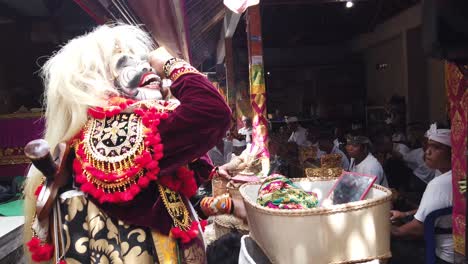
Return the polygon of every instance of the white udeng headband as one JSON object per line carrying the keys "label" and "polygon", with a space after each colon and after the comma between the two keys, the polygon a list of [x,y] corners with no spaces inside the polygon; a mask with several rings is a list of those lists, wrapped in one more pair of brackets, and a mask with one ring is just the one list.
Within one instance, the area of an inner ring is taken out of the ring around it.
{"label": "white udeng headband", "polygon": [[451,141],[451,130],[449,129],[437,129],[437,124],[433,123],[430,127],[430,128],[426,133],[427,139],[432,140],[448,146],[450,147],[452,146]]}

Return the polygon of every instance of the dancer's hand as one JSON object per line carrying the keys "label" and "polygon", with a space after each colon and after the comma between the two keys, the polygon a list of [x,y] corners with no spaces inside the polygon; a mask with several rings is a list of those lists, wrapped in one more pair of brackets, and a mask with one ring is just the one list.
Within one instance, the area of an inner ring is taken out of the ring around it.
{"label": "dancer's hand", "polygon": [[164,64],[170,59],[174,57],[163,47],[161,47],[149,53],[149,62],[151,66],[156,72],[159,76],[165,76],[163,69]]}
{"label": "dancer's hand", "polygon": [[221,166],[221,167],[218,168],[218,175],[223,178],[227,180],[231,180],[232,177],[231,176],[228,171]]}
{"label": "dancer's hand", "polygon": [[241,219],[245,222],[247,222],[247,215],[246,210],[244,204],[242,200],[234,199],[232,199],[234,206],[234,208],[233,215]]}
{"label": "dancer's hand", "polygon": [[390,213],[390,220],[393,221],[397,221],[395,220],[401,219],[407,216],[407,214],[403,212],[395,210],[391,210]]}

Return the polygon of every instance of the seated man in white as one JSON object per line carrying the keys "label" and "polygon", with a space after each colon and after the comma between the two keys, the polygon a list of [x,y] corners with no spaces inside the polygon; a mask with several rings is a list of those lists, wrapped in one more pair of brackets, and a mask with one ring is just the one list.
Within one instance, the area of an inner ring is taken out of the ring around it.
{"label": "seated man in white", "polygon": [[[392,220],[415,214],[413,220],[399,227],[393,226],[391,231],[393,236],[397,237],[414,238],[422,238],[424,231],[424,222],[428,214],[436,210],[452,206],[452,183],[451,160],[451,150],[450,129],[439,129],[433,124],[427,134],[429,140],[427,148],[425,153],[426,157],[425,161],[428,167],[434,170],[439,170],[442,174],[436,177],[432,180],[428,184],[418,209],[407,212],[392,211]],[[453,263],[454,259],[452,234],[440,234],[436,236],[436,256],[439,258],[437,263]],[[452,218],[449,214],[448,216],[443,216],[436,220],[435,225],[439,228],[447,229],[452,227]]]}
{"label": "seated man in white", "polygon": [[248,143],[249,145],[252,141],[252,136],[253,130],[252,125],[252,121],[249,117],[243,116],[242,115],[242,119],[243,127],[238,130],[237,134],[233,134],[233,139],[232,141],[235,155],[239,155],[246,147]]}
{"label": "seated man in white", "polygon": [[403,159],[408,167],[412,170],[414,175],[422,181],[427,184],[437,175],[441,173],[435,173],[438,171],[428,167],[424,160],[425,147],[421,147],[413,150],[402,156]]}
{"label": "seated man in white", "polygon": [[294,117],[288,117],[286,121],[289,128],[292,132],[290,138],[289,136],[288,142],[293,142],[297,144],[299,146],[307,146],[307,130],[298,123],[298,118],[293,116]]}
{"label": "seated man in white", "polygon": [[378,160],[373,156],[369,149],[371,144],[370,140],[366,137],[357,135],[357,136],[350,135],[347,140],[346,150],[351,158],[350,166],[349,171],[367,175],[373,175],[378,177],[375,183],[383,186],[388,187],[388,182],[382,167]]}
{"label": "seated man in white", "polygon": [[339,147],[334,144],[334,137],[331,133],[325,132],[321,132],[318,138],[319,150],[325,154],[339,154],[341,157],[341,163],[342,167],[344,170],[348,170],[350,164],[348,159],[346,155],[339,148]]}

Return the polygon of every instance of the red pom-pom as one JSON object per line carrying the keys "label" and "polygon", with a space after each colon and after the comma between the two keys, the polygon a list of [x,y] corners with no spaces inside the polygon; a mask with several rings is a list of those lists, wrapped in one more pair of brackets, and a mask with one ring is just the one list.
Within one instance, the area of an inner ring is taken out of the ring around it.
{"label": "red pom-pom", "polygon": [[153,154],[153,159],[155,160],[159,160],[163,157],[163,153],[161,152],[157,152]]}
{"label": "red pom-pom", "polygon": [[29,250],[32,251],[36,249],[40,246],[41,242],[37,237],[32,237],[32,239],[26,244]]}
{"label": "red pom-pom", "polygon": [[[190,229],[186,231],[182,231],[181,229],[177,227],[171,228],[170,232],[173,238],[181,240],[179,241],[185,244],[191,241],[198,236],[199,232],[198,226],[199,222],[193,221],[191,224]],[[202,230],[204,230],[204,226],[201,222],[200,225],[202,226]]]}
{"label": "red pom-pom", "polygon": [[164,177],[159,177],[159,183],[164,186],[178,193],[181,187],[181,181],[180,181],[174,177],[170,176],[162,176]]}
{"label": "red pom-pom", "polygon": [[162,153],[163,151],[163,146],[162,144],[158,144],[153,146],[153,150],[155,153],[160,152]]}
{"label": "red pom-pom", "polygon": [[51,259],[54,251],[54,247],[51,245],[46,243],[44,244],[36,237],[34,237],[26,244],[31,254],[32,261],[39,262],[47,261]]}
{"label": "red pom-pom", "polygon": [[139,156],[139,157],[135,159],[135,163],[136,162],[139,164],[143,165],[143,166],[150,162],[152,158],[150,153],[146,151],[142,153],[143,154]]}
{"label": "red pom-pom", "polygon": [[145,168],[150,169],[148,170],[152,170],[158,168],[159,164],[157,161],[154,160],[152,161],[147,164],[146,164]]}
{"label": "red pom-pom", "polygon": [[184,167],[182,167],[177,170],[177,176],[181,182],[181,186],[180,191],[183,195],[189,198],[193,196],[196,192],[198,188],[194,175],[193,171],[190,170]]}
{"label": "red pom-pom", "polygon": [[190,238],[187,233],[187,232],[182,231],[180,228],[176,227],[175,227],[171,229],[171,233],[174,238],[180,240],[183,244],[190,242],[191,239]]}
{"label": "red pom-pom", "polygon": [[132,187],[131,185],[128,191],[134,196],[135,196],[139,193],[141,189],[136,185],[132,185]]}
{"label": "red pom-pom", "polygon": [[150,181],[149,178],[148,178],[144,176],[142,178],[141,176],[138,180],[138,185],[142,188],[146,188],[148,185]]}
{"label": "red pom-pom", "polygon": [[66,264],[68,263],[64,260],[60,260],[59,263],[60,264]]}
{"label": "red pom-pom", "polygon": [[106,115],[103,108],[99,107],[94,107],[96,108],[89,108],[88,110],[88,114],[94,118],[99,119],[104,119]]}

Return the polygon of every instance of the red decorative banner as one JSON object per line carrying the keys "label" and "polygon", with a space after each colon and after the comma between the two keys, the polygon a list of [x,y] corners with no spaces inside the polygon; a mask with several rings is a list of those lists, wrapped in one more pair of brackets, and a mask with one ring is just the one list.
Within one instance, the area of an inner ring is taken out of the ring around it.
{"label": "red decorative banner", "polygon": [[461,73],[456,65],[450,63],[446,63],[445,68],[446,90],[449,103],[452,137],[452,165],[453,199],[453,225],[454,247],[455,252],[460,255],[466,256],[465,248],[466,220],[466,189],[467,159],[465,155],[467,149],[468,121],[468,79]]}

